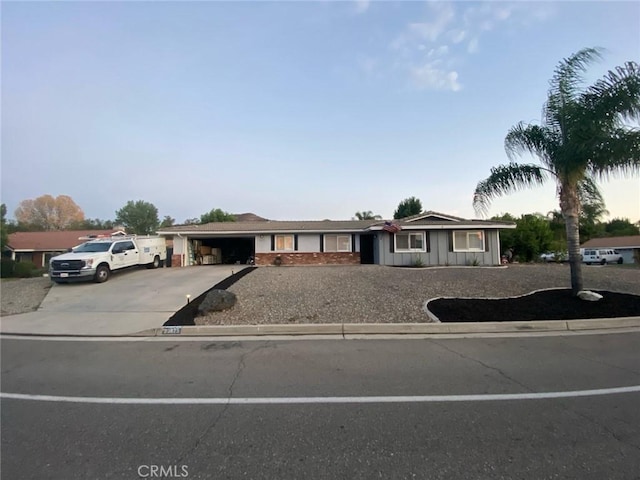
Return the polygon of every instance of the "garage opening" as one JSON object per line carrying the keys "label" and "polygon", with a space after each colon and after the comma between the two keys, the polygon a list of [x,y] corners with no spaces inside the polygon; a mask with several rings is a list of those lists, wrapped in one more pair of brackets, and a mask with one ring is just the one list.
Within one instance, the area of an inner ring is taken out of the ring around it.
{"label": "garage opening", "polygon": [[255,256],[255,237],[227,237],[225,238],[204,238],[192,240],[192,250],[194,253],[194,263],[199,265],[222,264],[250,264]]}

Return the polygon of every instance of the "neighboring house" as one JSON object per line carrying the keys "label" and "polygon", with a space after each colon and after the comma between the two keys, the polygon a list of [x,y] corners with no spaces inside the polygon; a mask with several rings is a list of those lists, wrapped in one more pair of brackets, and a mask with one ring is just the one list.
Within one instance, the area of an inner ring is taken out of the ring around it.
{"label": "neighboring house", "polygon": [[51,257],[67,252],[70,249],[82,243],[81,237],[108,236],[119,231],[113,230],[80,230],[78,231],[55,231],[33,232],[16,232],[8,235],[8,241],[5,254],[18,262],[33,262],[36,266],[46,268]]}
{"label": "neighboring house", "polygon": [[[399,266],[426,265],[497,265],[501,264],[499,230],[515,228],[513,223],[465,219],[430,211],[400,220],[302,221],[271,221],[221,222],[198,225],[183,225],[159,229],[158,234],[172,239],[174,248],[171,262],[173,266],[193,265],[197,263],[246,263],[253,258],[256,265],[349,264],[375,264]],[[215,261],[204,261],[211,256]]]}
{"label": "neighboring house", "polygon": [[581,245],[581,248],[614,249],[622,255],[623,263],[638,263],[638,259],[640,259],[640,235],[634,235],[632,236],[606,237],[600,238],[593,238]]}

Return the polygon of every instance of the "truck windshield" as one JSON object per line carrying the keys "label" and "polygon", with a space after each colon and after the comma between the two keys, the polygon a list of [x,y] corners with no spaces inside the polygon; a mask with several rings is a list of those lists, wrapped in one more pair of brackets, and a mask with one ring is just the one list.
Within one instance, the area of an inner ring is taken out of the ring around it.
{"label": "truck windshield", "polygon": [[112,243],[108,242],[98,242],[96,243],[86,243],[81,245],[74,250],[74,252],[104,252],[108,251]]}

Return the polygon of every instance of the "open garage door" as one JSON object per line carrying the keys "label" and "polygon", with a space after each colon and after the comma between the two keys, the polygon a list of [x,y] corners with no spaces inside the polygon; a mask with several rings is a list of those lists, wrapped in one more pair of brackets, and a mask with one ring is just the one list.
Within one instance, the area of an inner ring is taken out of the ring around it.
{"label": "open garage door", "polygon": [[202,238],[192,239],[193,251],[195,255],[195,263],[200,265],[215,264],[249,264],[251,260],[255,257],[255,237],[212,237],[208,238]]}

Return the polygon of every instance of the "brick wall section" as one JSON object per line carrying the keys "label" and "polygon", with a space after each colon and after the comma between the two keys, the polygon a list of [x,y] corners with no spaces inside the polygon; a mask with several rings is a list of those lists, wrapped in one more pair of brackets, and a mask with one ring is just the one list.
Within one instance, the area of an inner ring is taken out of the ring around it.
{"label": "brick wall section", "polygon": [[[42,252],[34,252],[33,255],[33,262],[38,268],[42,268],[43,267],[44,258],[44,253]],[[48,265],[44,265],[44,267],[48,267]]]}
{"label": "brick wall section", "polygon": [[282,265],[351,265],[360,264],[360,252],[353,253],[349,252],[315,252],[309,253],[292,252],[288,253],[255,253],[255,265],[274,265],[274,259],[279,256],[282,260]]}
{"label": "brick wall section", "polygon": [[178,254],[173,254],[171,257],[171,266],[174,267],[181,267],[182,265],[182,255]]}

